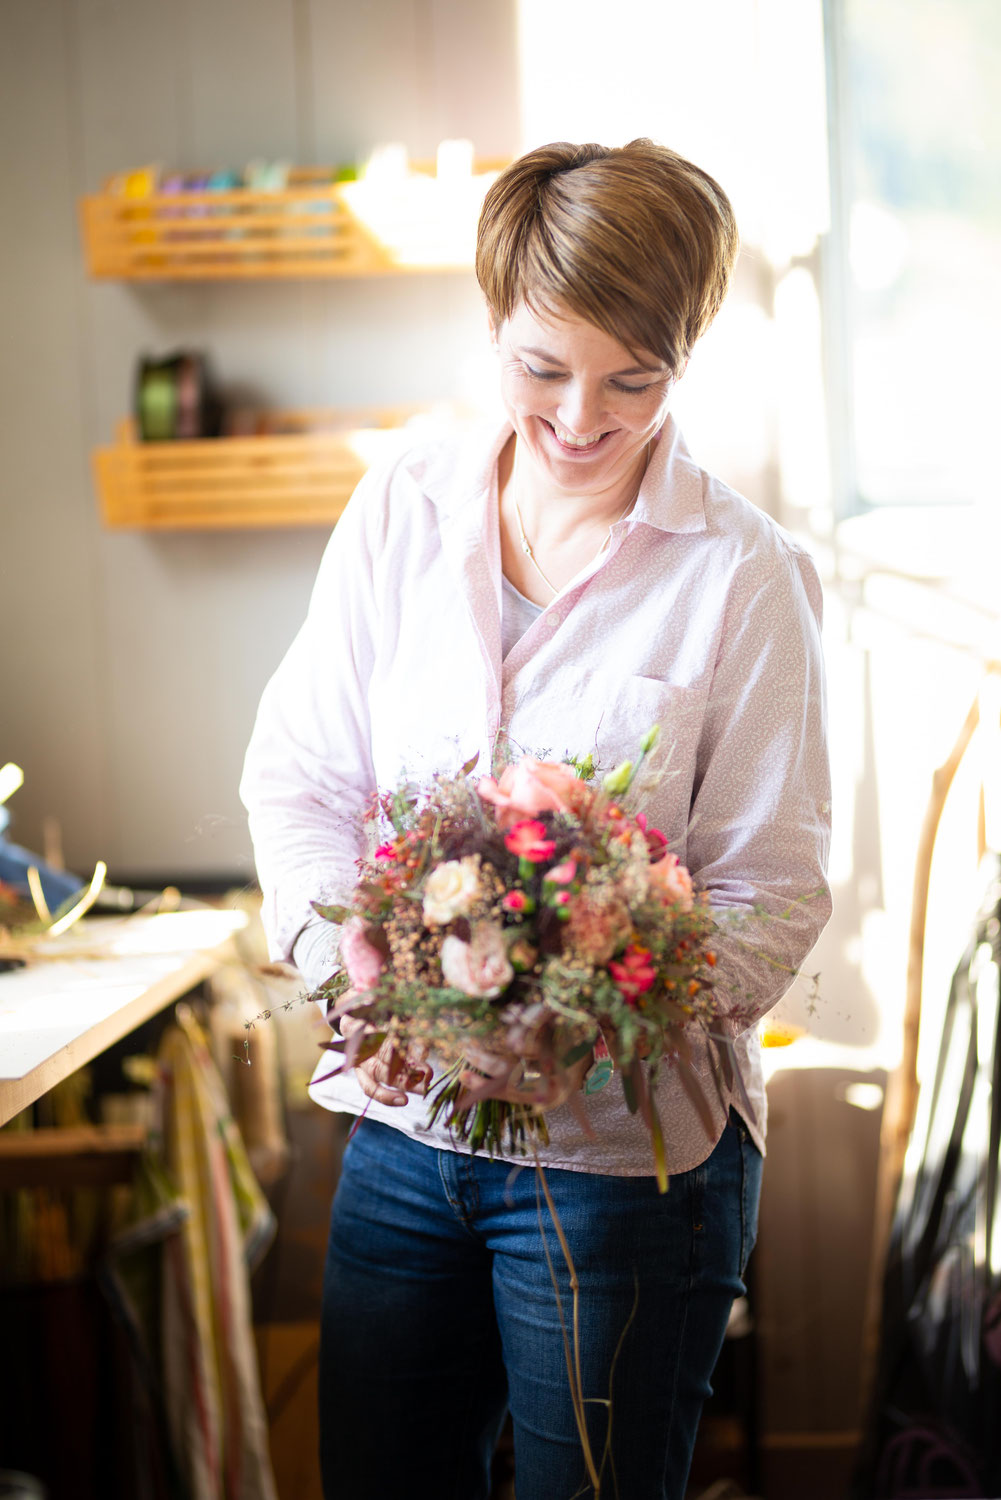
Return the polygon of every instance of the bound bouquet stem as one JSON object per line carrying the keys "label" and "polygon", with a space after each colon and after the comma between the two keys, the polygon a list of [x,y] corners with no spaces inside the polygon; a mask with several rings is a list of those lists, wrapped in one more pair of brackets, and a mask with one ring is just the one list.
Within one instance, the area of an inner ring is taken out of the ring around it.
{"label": "bound bouquet stem", "polygon": [[495,777],[472,778],[475,763],[422,789],[407,783],[376,798],[371,811],[385,835],[372,856],[360,862],[360,878],[349,906],[315,906],[325,918],[341,926],[342,972],[315,993],[335,1020],[347,1014],[364,1023],[328,1045],[343,1056],[337,1074],[371,1057],[387,1040],[404,1056],[434,1056],[441,1068],[429,1091],[429,1113],[474,1150],[524,1155],[548,1140],[544,1108],[563,1095],[588,1129],[581,1092],[567,1082],[584,1059],[593,1060],[582,1093],[595,1092],[617,1071],[630,1111],[639,1112],[649,1131],[658,1181],[666,1189],[665,1149],[651,1085],[662,1065],[676,1066],[712,1128],[701,1082],[691,1063],[692,1039],[701,1032],[720,1053],[724,1075],[732,1066],[726,1045],[712,1034],[718,1007],[713,989],[712,913],[662,834],[631,808],[631,789],[659,731],[644,735],[636,763],[626,762],[596,784],[590,762],[565,764],[524,757]]}

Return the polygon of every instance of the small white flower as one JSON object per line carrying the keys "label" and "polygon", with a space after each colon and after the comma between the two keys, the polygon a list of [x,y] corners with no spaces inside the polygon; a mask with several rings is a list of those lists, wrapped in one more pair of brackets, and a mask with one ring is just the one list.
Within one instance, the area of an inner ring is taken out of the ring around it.
{"label": "small white flower", "polygon": [[644,840],[634,840],[619,875],[620,888],[623,896],[630,905],[644,901],[648,897],[650,886],[650,869],[648,852]]}
{"label": "small white flower", "polygon": [[443,863],[430,874],[425,884],[423,903],[423,915],[425,923],[443,925],[460,916],[465,915],[481,893],[478,857],[474,855]]}

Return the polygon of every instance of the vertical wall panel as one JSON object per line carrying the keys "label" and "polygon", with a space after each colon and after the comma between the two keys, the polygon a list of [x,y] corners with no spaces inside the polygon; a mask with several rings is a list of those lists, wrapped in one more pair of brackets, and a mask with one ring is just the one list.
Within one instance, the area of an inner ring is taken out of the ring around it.
{"label": "vertical wall panel", "polygon": [[22,763],[28,780],[11,804],[14,837],[38,848],[44,815],[57,816],[65,832],[68,858],[86,860],[101,843],[109,821],[105,779],[106,711],[100,666],[100,585],[91,508],[83,411],[85,399],[73,169],[76,138],[70,71],[71,44],[61,4],[14,0],[0,7],[0,124],[6,149],[0,154],[0,199],[4,206],[4,233],[0,242],[0,412],[0,763],[9,758]]}
{"label": "vertical wall panel", "polygon": [[212,168],[241,167],[252,158],[301,160],[302,144],[297,137],[294,0],[212,0],[211,5],[188,0],[183,66],[185,79],[184,102],[189,117],[181,123],[190,162]]}
{"label": "vertical wall panel", "polygon": [[92,192],[111,174],[149,162],[171,163],[180,161],[184,144],[180,101],[186,84],[182,73],[184,7],[152,0],[72,0],[81,93],[82,161],[85,180]]}
{"label": "vertical wall panel", "polygon": [[368,0],[365,5],[330,4],[328,0],[312,0],[303,10],[309,49],[316,154],[319,161],[350,161],[367,156],[374,144],[402,140],[414,155],[433,151],[434,139],[426,84],[429,37],[420,0]]}
{"label": "vertical wall panel", "polygon": [[474,5],[465,0],[433,0],[426,6],[431,18],[430,97],[434,138],[464,137],[471,139],[480,156],[514,156],[521,148],[521,128],[517,82],[517,31],[515,6],[506,0],[482,0]]}
{"label": "vertical wall panel", "polygon": [[[289,639],[300,615],[271,607],[283,573],[296,579],[290,596],[302,600],[323,540],[312,533],[287,536],[276,551],[268,535],[187,537],[128,534],[102,537],[107,582],[105,647],[110,688],[110,757],[114,772],[116,824],[112,847],[115,864],[130,871],[157,870],[250,873],[245,820],[235,790],[263,676],[240,670],[246,658],[260,665],[279,654],[266,648],[272,630]],[[94,57],[94,14],[84,18],[85,132],[90,162],[114,150],[119,168],[136,162],[132,142],[144,139],[143,100],[121,88],[112,117],[117,145],[107,143],[111,128],[98,93],[109,86],[107,77],[140,73],[153,36],[171,61],[161,72],[161,109],[172,117],[152,158],[169,167],[242,167],[251,156],[298,157],[293,0],[214,1],[209,5],[175,5],[166,29],[158,18],[107,31],[101,28],[115,61]],[[89,288],[97,418],[94,441],[109,441],[118,418],[129,410],[137,357],[191,347],[206,352],[222,389],[267,407],[316,400],[303,381],[302,290],[298,285],[253,283],[96,285]]]}

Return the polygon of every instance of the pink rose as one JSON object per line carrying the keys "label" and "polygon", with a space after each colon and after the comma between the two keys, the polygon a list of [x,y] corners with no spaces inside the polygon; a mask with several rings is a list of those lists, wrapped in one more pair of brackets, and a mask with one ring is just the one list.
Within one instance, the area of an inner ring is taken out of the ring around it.
{"label": "pink rose", "polygon": [[340,954],[353,987],[360,992],[373,989],[377,984],[383,968],[383,957],[368,939],[366,926],[362,918],[355,915],[343,927],[340,939]]}
{"label": "pink rose", "polygon": [[478,923],[473,928],[469,944],[454,936],[448,936],[442,944],[441,953],[442,972],[446,983],[470,995],[490,998],[500,994],[513,978],[514,971],[508,957],[506,946],[500,929],[492,923]]}
{"label": "pink rose", "polygon": [[519,821],[546,811],[573,813],[583,810],[593,799],[594,792],[577,777],[572,767],[559,763],[540,761],[527,755],[516,763],[505,768],[499,780],[489,777],[480,779],[477,785],[478,794],[497,808],[497,820],[500,828],[506,828]]}
{"label": "pink rose", "polygon": [[668,852],[649,868],[649,878],[651,891],[664,902],[680,906],[682,910],[689,911],[693,904],[693,887],[690,873],[679,861],[676,855]]}

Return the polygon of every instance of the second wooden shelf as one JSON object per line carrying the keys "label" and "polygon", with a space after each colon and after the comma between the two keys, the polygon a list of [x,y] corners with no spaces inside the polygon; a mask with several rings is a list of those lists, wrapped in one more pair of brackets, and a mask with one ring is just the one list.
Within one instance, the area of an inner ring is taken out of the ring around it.
{"label": "second wooden shelf", "polygon": [[295,411],[268,414],[269,431],[262,435],[183,441],[141,442],[130,419],[120,422],[115,444],[98,449],[92,457],[103,522],[109,528],[166,529],[208,529],[332,525],[340,515],[356,485],[372,462],[399,441],[399,429],[415,408],[396,408],[350,412]]}

